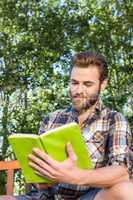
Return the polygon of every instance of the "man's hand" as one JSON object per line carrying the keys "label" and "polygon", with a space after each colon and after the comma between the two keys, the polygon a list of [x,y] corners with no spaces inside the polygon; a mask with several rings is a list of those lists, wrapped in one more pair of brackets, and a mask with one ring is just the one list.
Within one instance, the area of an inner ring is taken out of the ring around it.
{"label": "man's hand", "polygon": [[82,181],[85,177],[82,176],[84,175],[83,170],[82,170],[77,167],[77,158],[74,152],[70,143],[67,144],[67,148],[68,158],[63,162],[59,162],[53,159],[48,155],[40,150],[36,148],[33,149],[33,154],[30,154],[29,157],[30,160],[29,165],[34,169],[37,174],[43,177],[47,177],[55,181],[56,182],[66,183],[73,184],[82,184]]}

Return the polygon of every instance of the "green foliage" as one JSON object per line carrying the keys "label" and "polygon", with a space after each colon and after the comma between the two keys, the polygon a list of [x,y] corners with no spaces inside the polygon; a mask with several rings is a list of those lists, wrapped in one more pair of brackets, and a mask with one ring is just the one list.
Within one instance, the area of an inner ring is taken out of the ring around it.
{"label": "green foliage", "polygon": [[39,128],[39,124],[45,114],[59,108],[67,106],[70,102],[68,92],[68,83],[70,59],[74,52],[89,50],[97,51],[105,55],[109,64],[109,85],[103,97],[105,104],[125,114],[129,120],[131,126],[133,129],[133,101],[132,90],[133,70],[131,54],[132,46],[132,34],[133,30],[132,17],[132,4],[131,0],[126,1],[122,0],[117,1],[115,0],[92,0],[63,0],[65,1],[50,0],[46,1],[36,0],[8,0],[4,1],[0,1],[0,89],[0,133],[4,138],[1,160],[9,157],[7,136],[12,132],[27,132],[37,133]]}

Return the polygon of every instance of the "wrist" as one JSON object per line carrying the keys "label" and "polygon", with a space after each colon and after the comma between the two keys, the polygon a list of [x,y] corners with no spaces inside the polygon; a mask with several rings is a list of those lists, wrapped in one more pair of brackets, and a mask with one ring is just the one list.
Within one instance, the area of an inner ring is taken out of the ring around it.
{"label": "wrist", "polygon": [[90,173],[91,173],[91,170],[81,170],[80,168],[80,172],[79,175],[80,173],[79,178],[79,185],[89,185],[89,181],[88,181]]}

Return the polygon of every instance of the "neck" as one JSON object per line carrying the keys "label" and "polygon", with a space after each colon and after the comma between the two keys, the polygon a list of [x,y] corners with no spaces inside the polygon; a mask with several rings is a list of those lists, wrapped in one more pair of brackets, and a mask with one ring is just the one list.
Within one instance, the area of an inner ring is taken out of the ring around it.
{"label": "neck", "polygon": [[82,126],[82,125],[87,118],[91,115],[95,108],[96,104],[96,103],[88,109],[81,113],[79,113],[78,117],[79,125]]}

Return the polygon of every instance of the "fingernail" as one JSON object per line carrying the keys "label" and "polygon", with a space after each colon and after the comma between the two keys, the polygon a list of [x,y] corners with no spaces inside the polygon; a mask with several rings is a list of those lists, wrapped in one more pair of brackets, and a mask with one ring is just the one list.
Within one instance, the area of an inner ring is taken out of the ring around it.
{"label": "fingernail", "polygon": [[29,153],[28,158],[31,158],[32,154],[30,154]]}
{"label": "fingernail", "polygon": [[36,150],[38,149],[34,147],[32,150],[34,152],[38,151]]}
{"label": "fingernail", "polygon": [[29,162],[29,165],[32,166],[32,162]]}

